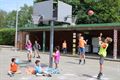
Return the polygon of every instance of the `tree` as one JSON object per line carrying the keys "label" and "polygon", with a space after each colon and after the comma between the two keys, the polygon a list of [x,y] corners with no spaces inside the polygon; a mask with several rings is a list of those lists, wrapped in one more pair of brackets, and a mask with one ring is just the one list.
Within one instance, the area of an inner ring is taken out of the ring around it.
{"label": "tree", "polygon": [[[63,1],[66,1],[66,3],[71,4],[73,6],[73,10],[75,10],[75,8],[74,5],[77,5],[76,12],[75,13],[73,12],[73,15],[77,15],[77,22],[78,24],[81,24],[81,23],[113,23],[113,22],[119,22],[120,21],[120,10],[119,9],[120,9],[120,0],[117,0],[115,1],[115,0],[68,0],[71,1],[71,3],[70,2],[68,2],[66,0]],[[93,16],[90,16],[87,13],[89,10],[93,10],[95,13]],[[77,5],[77,3],[79,3],[79,2],[76,1],[80,1],[80,4]],[[77,3],[74,2],[77,2]]]}
{"label": "tree", "polygon": [[20,11],[19,12],[19,19],[18,22],[19,20],[18,24],[19,22],[18,26],[20,27],[24,27],[28,22],[29,24],[29,21],[32,21],[32,6],[23,5],[25,6],[21,7]]}
{"label": "tree", "polygon": [[6,25],[6,18],[7,12],[6,12],[2,10],[0,10],[0,28],[3,27],[7,26]]}
{"label": "tree", "polygon": [[6,27],[15,27],[16,19],[16,11],[14,10],[10,12],[9,12],[6,17]]}
{"label": "tree", "polygon": [[[16,10],[14,10],[10,12],[8,12],[8,13],[2,10],[0,10],[0,27],[12,27],[10,28],[15,27],[16,21]],[[21,7],[19,12],[17,13],[19,13],[18,18],[18,27],[23,27],[30,22],[32,22],[32,18],[31,20],[32,16],[31,17],[32,13],[32,6],[23,5],[25,6]]]}
{"label": "tree", "polygon": [[98,2],[100,3],[96,3],[95,7],[94,5],[95,12],[96,10],[96,14],[99,18],[99,21],[102,22],[106,22],[104,23],[111,22],[119,22],[120,20],[120,0],[102,0],[100,1]]}

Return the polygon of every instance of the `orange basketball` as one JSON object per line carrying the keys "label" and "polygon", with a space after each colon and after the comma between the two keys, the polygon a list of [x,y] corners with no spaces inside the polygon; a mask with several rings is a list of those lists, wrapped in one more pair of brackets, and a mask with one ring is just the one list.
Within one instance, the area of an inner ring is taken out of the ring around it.
{"label": "orange basketball", "polygon": [[53,57],[55,57],[55,53],[54,52]]}
{"label": "orange basketball", "polygon": [[33,67],[29,67],[26,69],[26,73],[30,75],[33,74],[35,74],[35,69]]}
{"label": "orange basketball", "polygon": [[107,46],[104,42],[102,45],[102,49],[103,47],[105,49]]}
{"label": "orange basketball", "polygon": [[89,16],[91,16],[95,13],[94,12],[93,10],[89,10],[88,13]]}

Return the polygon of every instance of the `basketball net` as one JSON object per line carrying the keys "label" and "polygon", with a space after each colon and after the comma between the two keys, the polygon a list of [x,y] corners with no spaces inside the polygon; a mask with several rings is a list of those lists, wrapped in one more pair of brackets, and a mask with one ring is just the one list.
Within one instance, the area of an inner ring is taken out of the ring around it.
{"label": "basketball net", "polygon": [[72,21],[71,25],[74,25],[72,26],[76,25],[77,16],[73,16],[75,17],[72,17]]}

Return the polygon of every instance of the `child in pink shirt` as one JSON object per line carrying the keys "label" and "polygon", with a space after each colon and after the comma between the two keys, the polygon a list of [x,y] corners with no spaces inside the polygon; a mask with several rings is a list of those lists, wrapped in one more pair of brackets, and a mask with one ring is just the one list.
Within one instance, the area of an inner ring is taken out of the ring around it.
{"label": "child in pink shirt", "polygon": [[32,56],[32,44],[30,40],[28,40],[26,44],[26,48],[28,52],[27,57],[28,57],[28,61],[31,62]]}
{"label": "child in pink shirt", "polygon": [[60,55],[59,46],[58,46],[54,48],[56,49],[54,50],[56,50],[54,54],[53,55],[55,66],[55,68],[58,68],[58,66],[60,59]]}

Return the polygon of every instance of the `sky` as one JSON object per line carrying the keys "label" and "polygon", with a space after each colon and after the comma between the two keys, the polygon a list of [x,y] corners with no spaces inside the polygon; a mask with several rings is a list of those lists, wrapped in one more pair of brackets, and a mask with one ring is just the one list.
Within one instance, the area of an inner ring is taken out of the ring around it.
{"label": "sky", "polygon": [[5,11],[9,12],[13,10],[17,10],[18,9],[19,11],[20,7],[24,6],[24,4],[27,4],[28,6],[33,5],[33,0],[0,0],[0,9],[4,10]]}

